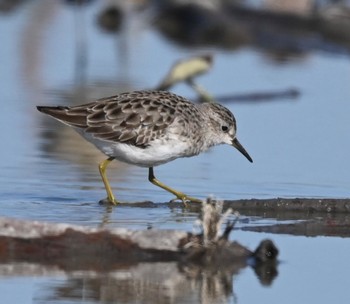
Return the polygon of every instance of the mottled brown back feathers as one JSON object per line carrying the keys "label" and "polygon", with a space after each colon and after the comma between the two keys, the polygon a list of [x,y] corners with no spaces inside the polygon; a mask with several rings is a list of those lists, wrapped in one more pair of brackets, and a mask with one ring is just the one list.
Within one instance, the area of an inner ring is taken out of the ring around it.
{"label": "mottled brown back feathers", "polygon": [[91,103],[83,105],[70,107],[37,107],[39,111],[49,115],[71,126],[82,130],[93,135],[96,139],[106,140],[134,145],[143,148],[147,147],[150,141],[165,135],[167,127],[172,124],[178,113],[198,111],[195,105],[194,105],[186,99],[172,93],[160,91],[135,91],[137,92],[125,93],[107,98],[103,98]]}

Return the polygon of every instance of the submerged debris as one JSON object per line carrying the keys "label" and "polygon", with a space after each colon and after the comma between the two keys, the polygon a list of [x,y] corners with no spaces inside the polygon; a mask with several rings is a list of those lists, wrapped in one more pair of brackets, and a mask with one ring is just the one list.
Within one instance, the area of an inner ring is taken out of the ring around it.
{"label": "submerged debris", "polygon": [[[270,261],[276,261],[278,250],[271,240],[263,240],[254,252],[253,252],[236,242],[230,242],[229,237],[239,216],[238,212],[234,213],[236,217],[234,220],[227,220],[228,216],[234,212],[231,208],[227,209],[222,215],[223,205],[223,201],[215,201],[209,197],[203,204],[202,212],[200,222],[202,229],[202,233],[198,234],[190,235],[188,240],[182,246],[187,255],[187,259],[192,262],[198,263],[204,265],[215,265],[218,267],[225,267],[232,262],[245,264],[249,259],[254,265]],[[220,232],[225,220],[226,224],[224,231]]]}

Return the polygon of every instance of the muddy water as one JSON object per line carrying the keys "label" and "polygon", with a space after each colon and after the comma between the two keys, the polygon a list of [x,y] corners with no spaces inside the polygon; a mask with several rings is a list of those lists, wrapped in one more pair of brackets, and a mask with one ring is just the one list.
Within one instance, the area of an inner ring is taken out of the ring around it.
{"label": "muddy water", "polygon": [[[2,105],[0,125],[2,135],[0,188],[1,216],[97,226],[102,225],[141,229],[151,228],[191,230],[198,213],[180,208],[154,208],[122,207],[109,212],[97,202],[106,196],[96,166],[105,157],[68,128],[43,116],[35,110],[35,105],[76,104],[124,91],[153,87],[157,85],[175,60],[209,48],[188,48],[171,41],[147,23],[148,14],[131,16],[125,29],[113,34],[106,33],[97,26],[96,19],[103,5],[97,1],[79,11],[63,2],[31,1],[0,17],[1,50],[0,95]],[[235,113],[238,125],[238,137],[255,161],[252,165],[230,147],[218,147],[195,158],[178,160],[155,169],[158,178],[170,185],[194,196],[205,197],[210,194],[225,199],[284,197],[324,197],[341,198],[350,196],[349,152],[350,148],[350,121],[349,56],[319,50],[283,56],[283,60],[269,50],[247,46],[239,49],[212,48],[216,60],[212,71],[198,80],[214,97],[295,88],[301,92],[299,98],[249,102],[226,102],[227,106]],[[277,276],[268,284],[261,282],[250,267],[228,275],[205,273],[199,278],[174,265],[125,265],[114,273],[67,272],[58,268],[50,269],[36,265],[1,265],[0,294],[6,294],[4,303],[110,303],[151,303],[156,296],[159,303],[195,303],[207,301],[249,303],[257,302],[284,303],[306,302],[325,303],[332,301],[344,304],[350,297],[347,281],[348,275],[344,266],[350,247],[346,238],[296,236],[245,231],[244,227],[300,222],[301,218],[283,219],[260,215],[242,215],[232,237],[253,250],[264,237],[272,238],[281,252]],[[109,170],[110,179],[117,196],[124,201],[143,201],[164,202],[173,198],[147,181],[147,170],[115,162]],[[172,91],[194,99],[197,95],[184,84],[179,84]],[[329,217],[317,215],[317,219],[332,222]],[[208,294],[208,283],[218,288]],[[164,277],[164,268],[171,275]],[[148,282],[151,273],[156,275]]]}

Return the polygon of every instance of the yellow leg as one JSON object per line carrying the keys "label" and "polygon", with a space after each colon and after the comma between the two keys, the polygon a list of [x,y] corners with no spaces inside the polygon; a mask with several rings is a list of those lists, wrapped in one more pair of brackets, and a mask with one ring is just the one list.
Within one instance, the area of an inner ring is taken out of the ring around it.
{"label": "yellow leg", "polygon": [[99,164],[99,169],[102,180],[105,186],[105,187],[107,194],[107,198],[109,202],[110,203],[117,206],[118,202],[115,198],[112,192],[108,179],[106,175],[106,169],[109,163],[115,159],[113,157],[109,157],[109,158],[105,160]]}
{"label": "yellow leg", "polygon": [[175,195],[177,199],[180,199],[186,206],[186,202],[191,202],[202,203],[202,200],[188,196],[185,194],[181,192],[175,190],[169,187],[162,183],[154,176],[153,167],[150,167],[149,170],[149,181],[155,185]]}

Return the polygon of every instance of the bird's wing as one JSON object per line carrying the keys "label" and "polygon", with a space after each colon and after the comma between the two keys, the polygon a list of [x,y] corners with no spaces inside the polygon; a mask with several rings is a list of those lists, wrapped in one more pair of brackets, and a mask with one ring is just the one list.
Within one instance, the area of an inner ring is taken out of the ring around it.
{"label": "bird's wing", "polygon": [[153,139],[162,137],[167,133],[167,129],[174,121],[179,114],[183,116],[178,120],[186,126],[188,123],[188,119],[193,111],[198,111],[194,105],[186,99],[172,93],[163,91],[134,91],[136,92],[125,93],[110,97],[100,99],[94,102],[88,104],[70,107],[38,107],[38,110],[51,116],[70,126],[92,135],[94,138],[108,141],[125,143],[139,147],[146,148]]}
{"label": "bird's wing", "polygon": [[89,113],[86,118],[87,122],[87,126],[84,131],[91,134],[98,139],[125,143],[141,147],[147,147],[152,140],[156,137],[160,137],[166,132],[166,128],[174,121],[175,108],[161,102],[153,98],[144,97],[142,98],[132,98],[128,97],[124,99],[118,97],[118,101],[107,101],[90,106],[88,110]]}

